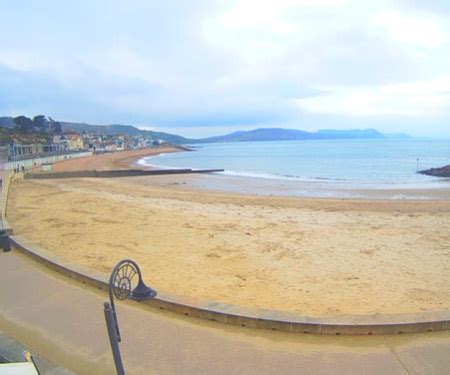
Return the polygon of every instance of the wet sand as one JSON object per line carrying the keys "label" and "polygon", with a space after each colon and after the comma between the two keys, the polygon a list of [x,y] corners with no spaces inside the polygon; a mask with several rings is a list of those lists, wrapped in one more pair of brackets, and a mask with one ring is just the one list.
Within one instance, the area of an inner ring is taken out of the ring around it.
{"label": "wet sand", "polygon": [[197,176],[187,181],[183,185],[184,189],[188,188],[193,190],[214,191],[218,191],[226,193],[253,195],[297,197],[340,199],[379,200],[409,200],[413,201],[424,200],[450,200],[450,187],[448,179],[443,179],[421,187],[415,186],[399,187],[401,186],[383,187],[358,188],[347,186],[342,186],[332,183],[291,181],[271,179],[229,176],[219,173],[214,173],[201,176]]}
{"label": "wet sand", "polygon": [[123,258],[132,258],[140,264],[147,282],[157,289],[176,294],[246,306],[291,310],[310,315],[328,315],[382,313],[400,313],[449,309],[450,302],[450,200],[418,201],[376,201],[249,196],[194,190],[196,176],[160,176],[113,179],[74,179],[45,181],[21,180],[13,182],[8,213],[15,232],[68,260],[97,271],[108,273],[116,262]]}

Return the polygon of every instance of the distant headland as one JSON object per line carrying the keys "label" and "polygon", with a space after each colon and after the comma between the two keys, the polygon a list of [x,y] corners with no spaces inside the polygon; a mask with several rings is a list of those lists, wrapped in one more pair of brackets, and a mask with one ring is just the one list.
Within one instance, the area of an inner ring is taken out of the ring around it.
{"label": "distant headland", "polygon": [[[189,138],[173,134],[148,130],[142,130],[130,125],[121,125],[117,124],[109,125],[93,125],[85,123],[77,123],[71,122],[59,121],[56,123],[61,125],[62,132],[95,133],[100,134],[113,135],[120,134],[134,136],[140,135],[164,141],[171,144],[188,144],[211,143],[240,142],[273,141],[312,140],[364,139],[410,139],[411,136],[404,134],[384,134],[374,129],[334,130],[330,129],[320,130],[316,132],[310,132],[296,129],[274,128],[260,128],[248,131],[237,131],[229,134],[218,136],[197,139]],[[0,117],[0,129],[12,129],[14,125],[13,117]]]}

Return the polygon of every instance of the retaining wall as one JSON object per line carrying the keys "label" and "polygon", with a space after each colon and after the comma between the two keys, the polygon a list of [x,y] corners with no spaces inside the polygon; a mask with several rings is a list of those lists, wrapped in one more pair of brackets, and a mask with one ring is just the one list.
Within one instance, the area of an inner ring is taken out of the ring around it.
{"label": "retaining wall", "polygon": [[[446,330],[450,329],[450,311],[431,312],[411,314],[386,314],[325,317],[310,317],[295,313],[267,309],[247,308],[236,306],[214,301],[203,301],[191,298],[176,296],[159,291],[157,297],[152,300],[140,302],[162,310],[166,310],[192,317],[236,325],[275,330],[303,333],[342,335],[369,335],[415,333],[420,332]],[[21,236],[15,235],[10,238],[15,249],[53,270],[85,284],[107,291],[108,287],[108,281],[106,277],[94,274],[81,267],[74,265],[67,265],[62,259],[47,251],[34,245]]]}

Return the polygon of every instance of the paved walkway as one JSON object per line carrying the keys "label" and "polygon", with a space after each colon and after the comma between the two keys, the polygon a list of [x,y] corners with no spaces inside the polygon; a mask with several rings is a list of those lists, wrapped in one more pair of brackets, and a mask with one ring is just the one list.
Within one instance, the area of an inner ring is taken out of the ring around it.
{"label": "paved walkway", "polygon": [[[448,374],[450,370],[450,332],[411,335],[359,337],[302,335],[229,326],[218,323],[197,320],[159,311],[131,303],[117,303],[119,319],[123,338],[121,346],[125,366],[128,374],[192,374],[350,374]],[[0,329],[35,352],[66,368],[80,374],[114,374],[113,364],[106,331],[102,307],[106,297],[106,293],[86,288],[48,270],[13,251],[9,253],[0,252]],[[151,285],[151,280],[147,274],[147,280]]]}
{"label": "paved walkway", "polygon": [[[22,353],[29,349],[4,334],[0,330],[0,363],[19,362],[24,362]],[[51,362],[39,355],[33,354],[33,359],[41,374],[64,375],[75,375],[75,373],[69,371]]]}

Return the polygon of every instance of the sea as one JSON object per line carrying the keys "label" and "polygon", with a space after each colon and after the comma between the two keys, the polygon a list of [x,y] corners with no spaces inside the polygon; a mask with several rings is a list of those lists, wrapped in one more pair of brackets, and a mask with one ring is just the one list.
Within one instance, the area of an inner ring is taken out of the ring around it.
{"label": "sea", "polygon": [[[347,191],[351,190],[390,189],[438,189],[450,187],[450,179],[431,177],[418,174],[417,171],[450,164],[450,140],[431,140],[413,139],[397,140],[383,139],[381,140],[319,140],[254,142],[198,144],[189,146],[196,152],[169,153],[143,159],[138,162],[142,165],[163,168],[224,169],[220,174],[228,177],[249,179],[256,181],[271,180],[270,186],[281,186],[289,182],[290,190],[295,192],[295,183],[298,183],[298,195],[324,195],[327,189],[331,192],[338,190]],[[340,196],[336,192],[324,196]],[[230,185],[228,178],[224,183]],[[320,194],[313,194],[316,189]]]}

